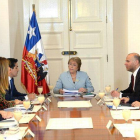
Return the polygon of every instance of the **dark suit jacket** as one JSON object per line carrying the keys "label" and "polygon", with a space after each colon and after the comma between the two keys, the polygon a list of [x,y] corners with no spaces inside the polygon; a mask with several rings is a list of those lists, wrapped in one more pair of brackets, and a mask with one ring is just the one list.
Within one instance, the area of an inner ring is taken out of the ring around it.
{"label": "dark suit jacket", "polygon": [[13,93],[12,94],[14,95],[11,95],[11,92],[10,87],[9,85],[9,90],[6,90],[5,99],[9,101],[17,99],[22,100],[26,99],[25,98],[24,96],[28,95],[26,94],[25,94],[18,92],[16,88],[14,82],[14,78],[13,80]]}
{"label": "dark suit jacket", "polygon": [[120,91],[123,93],[122,96],[123,97],[127,97],[127,95],[130,99],[129,103],[130,102],[132,102],[137,100],[140,101],[140,69],[139,69],[136,76],[135,84],[134,91],[132,89],[132,83],[130,82],[129,86],[126,90]]}
{"label": "dark suit jacket", "polygon": [[4,120],[4,119],[0,113],[0,121]]}

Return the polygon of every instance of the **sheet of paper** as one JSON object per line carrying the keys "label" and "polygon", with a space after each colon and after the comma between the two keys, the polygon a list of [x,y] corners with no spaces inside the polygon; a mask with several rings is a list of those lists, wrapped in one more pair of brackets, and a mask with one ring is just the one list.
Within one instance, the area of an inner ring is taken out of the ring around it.
{"label": "sheet of paper", "polygon": [[48,123],[46,129],[76,129],[80,128],[78,129],[85,128],[93,128],[93,126],[92,119],[90,118],[51,118]]}
{"label": "sheet of paper", "polygon": [[121,133],[123,137],[135,137],[134,134],[134,125],[132,124],[115,124],[113,125],[117,128],[115,129],[118,129],[120,133]]}
{"label": "sheet of paper", "polygon": [[60,94],[53,94],[54,97],[65,97],[78,96],[82,96],[78,94],[62,94],[64,95]]}
{"label": "sheet of paper", "polygon": [[58,103],[58,107],[66,107],[71,108],[75,107],[77,108],[80,107],[78,108],[83,107],[92,107],[92,105],[90,101],[91,100],[87,101],[59,101]]}
{"label": "sheet of paper", "polygon": [[[28,123],[34,118],[35,114],[23,114],[23,115],[19,122],[20,124],[24,123]],[[6,120],[14,120],[16,122],[15,118],[14,117],[12,118]]]}
{"label": "sheet of paper", "polygon": [[40,104],[39,100],[38,102],[38,97],[36,98],[30,102],[32,103],[30,104]]}
{"label": "sheet of paper", "polygon": [[31,113],[37,112],[41,107],[41,105],[34,105],[34,106],[33,110],[27,110],[26,112],[26,110],[23,105],[16,105],[16,107],[13,107],[5,109],[5,111],[9,111],[13,112],[15,108],[16,109],[20,109],[23,113],[27,112]]}
{"label": "sheet of paper", "polygon": [[[118,110],[127,109],[133,109],[131,110],[139,109],[139,107],[135,107],[123,106],[118,106],[117,108]],[[116,111],[116,106],[115,108],[114,104],[112,109],[115,109]]]}
{"label": "sheet of paper", "polygon": [[[19,131],[17,133],[13,134],[14,133],[9,130],[4,133],[6,134],[1,134],[1,136],[7,140],[18,140],[23,138],[21,137],[23,137],[25,132],[27,128],[28,127],[19,127]],[[11,135],[11,133],[12,133],[12,134]]]}
{"label": "sheet of paper", "polygon": [[[1,121],[0,124],[0,128],[7,128],[12,127],[17,125],[17,122],[14,120],[3,120],[5,121]],[[10,123],[10,121],[11,121],[11,122]]]}
{"label": "sheet of paper", "polygon": [[41,105],[34,105],[34,107],[32,111],[30,110],[26,111],[29,113],[34,113],[39,111],[40,108],[41,110]]}
{"label": "sheet of paper", "polygon": [[70,90],[64,89],[62,90],[66,93],[78,93],[78,90]]}
{"label": "sheet of paper", "polygon": [[35,114],[24,114],[22,118],[21,118],[19,122],[20,124],[27,123],[28,123],[34,118]]}
{"label": "sheet of paper", "polygon": [[[110,110],[111,115],[113,119],[123,119],[122,112],[122,110],[116,110],[118,111],[112,110]],[[131,114],[130,119],[140,119],[140,110],[131,110]]]}

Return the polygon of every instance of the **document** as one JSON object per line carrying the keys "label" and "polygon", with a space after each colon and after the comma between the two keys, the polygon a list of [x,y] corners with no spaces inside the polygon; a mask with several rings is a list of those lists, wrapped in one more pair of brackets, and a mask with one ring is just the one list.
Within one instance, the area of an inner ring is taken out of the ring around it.
{"label": "document", "polygon": [[1,121],[0,122],[0,129],[7,128],[15,126],[17,126],[17,122],[14,120],[7,120],[9,119]]}
{"label": "document", "polygon": [[19,121],[20,124],[29,123],[35,116],[35,114],[24,114],[20,120]]}
{"label": "document", "polygon": [[[110,110],[111,115],[113,119],[124,119],[122,115],[122,110],[116,110],[118,111],[112,110]],[[140,119],[140,110],[131,110],[131,114],[130,119]]]}
{"label": "document", "polygon": [[16,109],[20,109],[22,112],[23,113],[28,112],[29,113],[33,113],[38,111],[41,107],[41,105],[34,105],[33,109],[31,110],[27,110],[27,112],[23,105],[16,105],[16,107],[14,107],[3,109],[6,111],[8,111],[13,112],[15,108]]}
{"label": "document", "polygon": [[62,107],[75,108],[89,107],[92,107],[92,105],[90,101],[91,100],[87,101],[59,101],[58,103],[58,107]]}
{"label": "document", "polygon": [[[23,114],[22,118],[19,120],[20,125],[21,124],[24,123],[28,123],[34,118],[36,114]],[[8,121],[12,121],[13,120],[17,123],[14,117],[6,120]],[[10,124],[10,123],[9,122],[9,124]]]}
{"label": "document", "polygon": [[130,123],[126,124],[115,124],[113,125],[117,128],[115,129],[118,129],[120,133],[121,133],[123,137],[135,137],[134,134],[134,129],[135,129],[133,124],[128,124]]}
{"label": "document", "polygon": [[[125,106],[120,106],[120,104],[117,108],[119,110],[126,109],[130,109],[134,110],[139,109],[139,107],[135,107]],[[115,111],[116,107],[114,106],[114,104],[112,109],[114,109]]]}
{"label": "document", "polygon": [[75,96],[79,96],[81,94],[77,92],[79,91],[77,90],[71,90],[63,89],[64,93],[63,95]]}
{"label": "document", "polygon": [[[5,134],[1,134],[1,137],[3,137],[4,139],[6,139],[6,140],[19,140],[19,139],[22,139],[24,135],[26,130],[27,130],[28,127],[19,127],[19,131],[15,132],[15,135],[14,132],[12,130],[8,130],[5,132]],[[6,138],[5,137],[6,137]]]}
{"label": "document", "polygon": [[81,96],[81,95],[77,93],[78,94],[53,94],[54,97],[69,97],[76,96],[74,97],[80,96]]}
{"label": "document", "polygon": [[78,90],[71,90],[63,89],[63,90],[66,94],[69,93],[78,93]]}
{"label": "document", "polygon": [[93,128],[92,118],[51,118],[48,123],[46,129],[76,129],[89,128]]}

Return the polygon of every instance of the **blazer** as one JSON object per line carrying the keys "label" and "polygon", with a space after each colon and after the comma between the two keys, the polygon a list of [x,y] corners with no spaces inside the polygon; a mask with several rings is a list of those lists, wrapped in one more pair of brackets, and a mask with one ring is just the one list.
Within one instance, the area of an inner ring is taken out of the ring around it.
{"label": "blazer", "polygon": [[135,84],[134,91],[133,91],[131,87],[132,87],[132,83],[130,82],[129,86],[126,90],[120,91],[123,93],[122,96],[123,97],[127,97],[127,95],[130,99],[129,103],[130,102],[132,102],[137,100],[140,101],[140,67],[139,69],[136,76]]}
{"label": "blazer", "polygon": [[12,77],[13,83],[13,92],[11,96],[11,92],[10,87],[9,85],[9,90],[6,90],[5,99],[9,101],[17,99],[22,100],[24,100],[26,95],[28,94],[25,94],[18,92],[16,88],[14,83],[14,79]]}
{"label": "blazer", "polygon": [[75,90],[79,90],[81,88],[86,88],[88,92],[93,92],[94,90],[94,89],[91,82],[89,77],[88,77],[87,73],[81,71],[77,71],[75,84],[73,81],[69,71],[62,73],[59,78],[53,91],[55,94],[59,94],[59,89]]}

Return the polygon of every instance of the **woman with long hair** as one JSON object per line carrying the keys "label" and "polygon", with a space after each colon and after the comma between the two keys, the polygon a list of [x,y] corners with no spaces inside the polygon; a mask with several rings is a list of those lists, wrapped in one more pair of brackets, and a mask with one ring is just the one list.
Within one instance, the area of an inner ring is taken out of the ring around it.
{"label": "woman with long hair", "polygon": [[9,62],[6,58],[2,57],[0,57],[0,110],[10,107],[14,107],[13,106],[20,103],[21,102],[20,100],[10,101],[5,100],[5,96],[6,90],[8,90],[9,83],[8,82],[8,78],[9,66]]}

